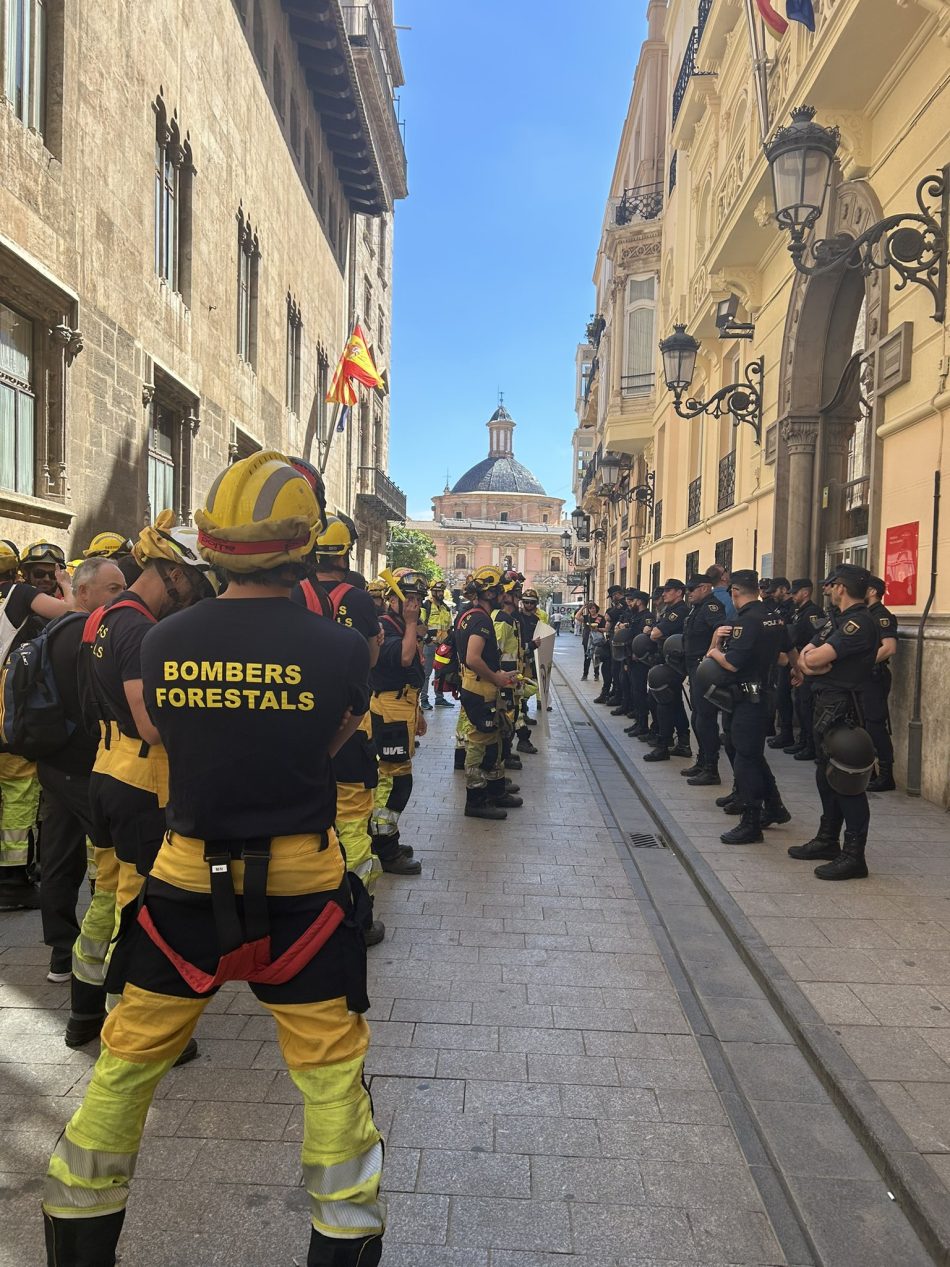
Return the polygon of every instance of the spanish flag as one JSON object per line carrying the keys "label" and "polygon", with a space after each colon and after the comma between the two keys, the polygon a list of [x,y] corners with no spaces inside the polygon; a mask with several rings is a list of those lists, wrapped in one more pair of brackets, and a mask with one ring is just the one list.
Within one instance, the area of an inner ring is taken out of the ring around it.
{"label": "spanish flag", "polygon": [[764,23],[776,37],[781,37],[786,32],[788,25],[787,21],[773,8],[769,0],[755,0],[757,10]]}
{"label": "spanish flag", "polygon": [[361,327],[357,321],[342,354],[334,373],[326,398],[326,402],[352,406],[358,399],[354,381],[369,387],[384,390],[385,383],[374,362]]}

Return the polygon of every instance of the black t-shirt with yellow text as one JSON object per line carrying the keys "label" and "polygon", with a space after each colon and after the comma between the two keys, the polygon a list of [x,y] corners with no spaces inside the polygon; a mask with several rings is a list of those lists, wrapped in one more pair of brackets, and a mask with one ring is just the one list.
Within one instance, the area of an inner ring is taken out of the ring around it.
{"label": "black t-shirt with yellow text", "polygon": [[117,603],[131,601],[142,607],[144,601],[132,592],[124,591],[106,609],[100,621],[91,646],[91,669],[95,694],[105,718],[116,722],[123,734],[136,739],[140,738],[125,693],[125,682],[142,679],[141,648],[145,637],[156,622],[135,607],[123,607],[113,610]]}
{"label": "black t-shirt with yellow text", "polygon": [[268,599],[208,600],[163,621],[151,631],[141,650],[146,703],[169,755],[170,792],[166,818],[173,832],[202,839],[239,839],[322,832],[329,828],[335,818],[336,792],[328,749],[348,708],[358,717],[367,712],[369,653],[365,637],[309,612],[284,598]]}

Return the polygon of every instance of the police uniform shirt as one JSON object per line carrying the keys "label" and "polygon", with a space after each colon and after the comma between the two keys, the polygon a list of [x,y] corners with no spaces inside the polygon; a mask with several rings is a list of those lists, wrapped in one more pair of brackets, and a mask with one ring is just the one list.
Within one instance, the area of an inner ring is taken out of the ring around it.
{"label": "police uniform shirt", "polygon": [[784,626],[779,617],[760,600],[754,600],[738,610],[725,654],[726,658],[736,671],[737,682],[757,682],[766,687],[781,649],[784,635]]}
{"label": "police uniform shirt", "polygon": [[369,649],[363,636],[323,619],[283,599],[206,600],[151,627],[140,650],[146,704],[168,752],[170,787],[167,821],[173,832],[200,839],[241,839],[324,832],[333,824],[336,807],[335,786],[328,749],[348,708],[358,718],[368,710]]}
{"label": "police uniform shirt", "polygon": [[[141,650],[144,639],[156,624],[137,608],[143,606],[140,596],[125,590],[107,608],[100,622],[91,646],[91,670],[95,695],[107,718],[116,722],[123,734],[136,739],[140,738],[125,693],[125,683],[142,678]],[[138,607],[126,607],[111,611],[115,604],[123,601],[134,601]]]}
{"label": "police uniform shirt", "polygon": [[880,643],[879,625],[864,603],[859,603],[842,612],[836,626],[822,631],[817,640],[817,645],[827,644],[836,650],[836,658],[831,664],[828,672],[813,678],[813,689],[836,689],[853,691],[860,688],[873,669]]}
{"label": "police uniform shirt", "polygon": [[653,622],[653,617],[649,610],[643,610],[631,613],[631,621],[633,629],[633,637],[637,637],[640,633],[647,632],[652,628]]}
{"label": "police uniform shirt", "polygon": [[402,664],[402,642],[406,627],[405,622],[401,616],[388,609],[379,620],[384,638],[376,664],[370,672],[370,685],[375,692],[399,691],[405,688],[421,689],[426,678],[417,638],[415,655],[408,667]]}
{"label": "police uniform shirt", "polygon": [[660,629],[663,639],[675,633],[683,633],[684,624],[689,611],[688,605],[683,599],[679,602],[669,605],[656,620],[656,627]]}
{"label": "police uniform shirt", "polygon": [[468,647],[471,637],[476,636],[485,639],[481,655],[482,660],[489,669],[496,672],[500,670],[500,653],[492,619],[481,607],[473,607],[456,622],[456,642],[460,664],[464,670],[467,666]]}
{"label": "police uniform shirt", "polygon": [[811,642],[816,635],[825,625],[827,617],[820,607],[813,600],[808,600],[796,609],[795,617],[790,626],[791,645],[800,651]]}
{"label": "police uniform shirt", "polygon": [[715,596],[710,593],[699,603],[691,606],[685,619],[683,632],[684,644],[684,655],[688,661],[702,659],[708,651],[714,631],[726,622],[726,615],[723,606]]}
{"label": "police uniform shirt", "polygon": [[869,606],[867,610],[876,623],[880,640],[889,638],[896,640],[898,636],[898,620],[886,607],[883,603],[877,602],[873,606]]}

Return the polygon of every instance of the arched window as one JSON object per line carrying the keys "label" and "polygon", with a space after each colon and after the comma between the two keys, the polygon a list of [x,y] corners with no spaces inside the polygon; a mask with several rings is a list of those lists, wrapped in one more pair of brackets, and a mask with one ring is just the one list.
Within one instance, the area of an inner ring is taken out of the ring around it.
{"label": "arched window", "polygon": [[466,552],[458,551],[455,556],[455,567],[458,569],[467,569],[468,566]]}
{"label": "arched window", "polygon": [[561,572],[561,561],[560,556],[555,555],[551,557],[549,570],[552,572]]}
{"label": "arched window", "polygon": [[653,390],[654,376],[654,326],[656,277],[651,275],[632,277],[627,280],[625,296],[625,342],[623,370],[621,384],[623,396],[647,395]]}

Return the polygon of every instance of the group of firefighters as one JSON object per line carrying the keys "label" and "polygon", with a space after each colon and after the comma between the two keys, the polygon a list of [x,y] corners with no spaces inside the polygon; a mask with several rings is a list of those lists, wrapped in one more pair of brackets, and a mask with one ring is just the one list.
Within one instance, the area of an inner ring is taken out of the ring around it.
{"label": "group of firefighters", "polygon": [[[101,532],[74,564],[54,544],[1,545],[0,634],[5,650],[41,667],[43,704],[55,701],[62,732],[55,746],[47,739],[36,762],[9,750],[0,755],[0,909],[40,908],[51,957],[48,979],[72,988],[65,1042],[73,1048],[102,1039],[93,1079],[50,1159],[43,1204],[48,1263],[57,1267],[112,1267],[146,1115],[160,1078],[197,1055],[194,1028],[207,1003],[227,981],[245,981],[274,1017],[284,1061],[305,1102],[302,1168],[312,1202],[308,1267],[372,1267],[380,1260],[385,1211],[379,1192],[383,1148],[362,1074],[367,1042],[366,950],[386,936],[373,914],[372,891],[381,872],[417,876],[422,866],[400,834],[400,818],[411,796],[413,754],[425,732],[431,678],[436,707],[457,709],[456,764],[466,775],[466,816],[500,820],[523,803],[507,773],[535,752],[527,703],[536,692],[533,655],[546,614],[520,574],[489,566],[474,571],[453,603],[417,569],[397,568],[368,583],[350,567],[357,529],[345,514],[328,515],[322,476],[310,463],[269,451],[232,464],[217,477],[191,529],[164,511],[135,540]],[[79,924],[76,906],[87,875],[93,895]]]}

